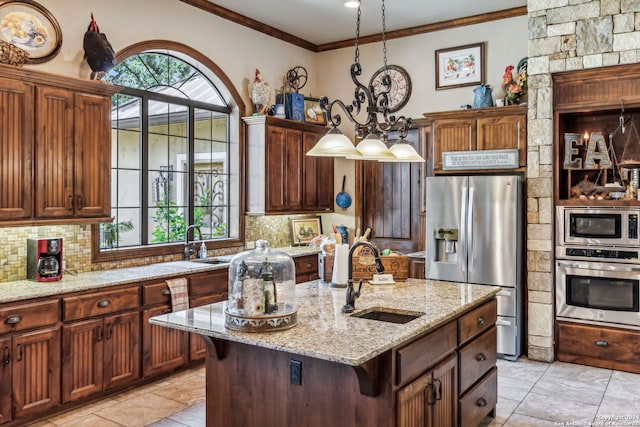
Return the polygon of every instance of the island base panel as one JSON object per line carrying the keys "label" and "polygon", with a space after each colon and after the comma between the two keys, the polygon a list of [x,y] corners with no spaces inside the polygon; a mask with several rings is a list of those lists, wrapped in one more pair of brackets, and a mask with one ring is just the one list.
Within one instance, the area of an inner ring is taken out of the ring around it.
{"label": "island base panel", "polygon": [[[234,342],[225,342],[224,356],[220,360],[212,339],[208,339],[207,370],[207,399],[206,418],[208,427],[223,426],[251,426],[255,427],[292,426],[324,427],[329,426],[354,427],[365,426],[394,427],[394,419],[389,367],[390,363],[390,351],[378,357],[387,359],[379,372],[377,388],[378,394],[374,397],[361,394],[358,376],[354,367],[337,363]],[[301,362],[301,385],[291,384],[290,365],[292,360]]]}

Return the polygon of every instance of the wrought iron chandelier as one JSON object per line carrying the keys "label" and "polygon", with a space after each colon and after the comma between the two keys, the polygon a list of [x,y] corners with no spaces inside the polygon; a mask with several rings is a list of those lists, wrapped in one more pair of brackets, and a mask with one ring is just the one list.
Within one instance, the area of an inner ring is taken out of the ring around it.
{"label": "wrought iron chandelier", "polygon": [[[326,96],[319,99],[319,106],[325,112],[332,127],[306,155],[311,156],[340,157],[358,160],[373,160],[393,162],[424,162],[424,160],[405,139],[412,124],[412,119],[391,114],[389,106],[389,96],[392,86],[391,79],[387,71],[387,56],[384,0],[382,0],[382,35],[384,70],[380,90],[376,93],[372,84],[366,85],[361,83],[357,78],[362,75],[362,67],[359,61],[359,45],[361,14],[361,0],[358,0],[355,42],[355,52],[354,61],[350,69],[351,78],[355,86],[353,101],[348,105],[338,99],[331,101]],[[356,135],[361,140],[356,147],[338,128],[342,121],[341,117],[338,107],[355,126]],[[400,140],[388,148],[386,144],[388,140],[388,132],[397,130]],[[366,119],[357,120],[362,111],[366,112]]]}

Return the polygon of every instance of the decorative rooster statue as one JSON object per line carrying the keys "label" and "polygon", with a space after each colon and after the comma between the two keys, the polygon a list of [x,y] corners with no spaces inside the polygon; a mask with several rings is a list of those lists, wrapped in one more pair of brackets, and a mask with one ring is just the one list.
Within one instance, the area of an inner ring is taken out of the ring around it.
{"label": "decorative rooster statue", "polygon": [[89,65],[92,71],[91,76],[91,80],[97,79],[98,73],[105,73],[112,69],[115,65],[115,53],[105,34],[100,32],[97,24],[91,12],[91,21],[84,36],[84,41],[83,45],[85,53],[85,59]]}
{"label": "decorative rooster statue", "polygon": [[255,106],[255,115],[265,115],[271,98],[271,89],[268,83],[262,79],[259,69],[256,69],[254,82],[252,84],[250,89],[251,95],[251,99]]}

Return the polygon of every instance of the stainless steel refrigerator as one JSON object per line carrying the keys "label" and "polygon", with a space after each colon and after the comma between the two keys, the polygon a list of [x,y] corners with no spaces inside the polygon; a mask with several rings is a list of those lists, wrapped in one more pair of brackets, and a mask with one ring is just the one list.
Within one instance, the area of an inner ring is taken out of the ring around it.
{"label": "stainless steel refrigerator", "polygon": [[514,361],[521,353],[522,331],[523,327],[522,314],[523,275],[522,268],[522,226],[523,222],[522,181],[519,175],[440,176],[427,178],[426,263],[426,278],[454,282],[499,286],[503,289],[498,293],[497,348],[500,357]]}

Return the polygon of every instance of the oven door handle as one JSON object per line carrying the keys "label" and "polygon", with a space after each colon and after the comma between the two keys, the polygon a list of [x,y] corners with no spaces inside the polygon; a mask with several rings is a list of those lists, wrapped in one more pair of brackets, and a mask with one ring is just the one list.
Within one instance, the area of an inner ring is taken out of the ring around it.
{"label": "oven door handle", "polygon": [[[598,263],[583,263],[569,262],[562,260],[557,260],[557,267],[590,270],[608,270],[620,272],[640,272],[640,267],[635,267],[631,264],[625,264],[615,263],[615,270],[607,268],[601,268],[601,265]],[[603,263],[602,267],[607,267]]]}

